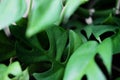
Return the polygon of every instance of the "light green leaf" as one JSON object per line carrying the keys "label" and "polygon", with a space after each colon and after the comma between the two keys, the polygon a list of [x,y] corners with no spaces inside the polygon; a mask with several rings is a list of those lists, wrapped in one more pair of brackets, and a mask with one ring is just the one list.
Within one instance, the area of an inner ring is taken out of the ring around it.
{"label": "light green leaf", "polygon": [[[27,68],[26,70],[22,72],[21,66],[20,66],[19,62],[15,62],[11,64],[8,66],[8,67],[3,64],[0,64],[0,69],[3,69],[1,70],[0,71],[0,80],[29,80],[29,76]],[[11,78],[9,77],[9,75],[13,75],[15,77]],[[1,75],[1,73],[2,73],[2,74]]]}
{"label": "light green leaf", "polygon": [[[89,42],[88,42],[79,47],[73,54],[70,58],[67,64],[67,66],[65,70],[65,72],[64,79],[62,80],[82,80],[80,79],[84,76],[83,75],[87,74],[88,78],[88,80],[89,80],[90,77],[90,80],[95,80],[97,79],[94,79],[94,76],[101,76],[101,79],[97,78],[99,79],[96,80],[102,80],[100,79],[105,80],[104,75],[103,77],[102,73],[95,64],[94,59],[95,53],[96,55],[97,45],[98,45],[97,42],[91,41]],[[92,73],[96,75],[92,76],[94,75],[91,76]],[[94,69],[95,67],[95,71]],[[91,71],[92,70],[94,71]]]}
{"label": "light green leaf", "polygon": [[28,69],[24,70],[19,76],[17,76],[11,80],[29,80],[29,76]]}
{"label": "light green leaf", "polygon": [[[88,78],[88,80],[106,80],[104,75],[100,69],[95,62],[96,61],[91,61],[91,62],[88,67],[86,71],[86,74]],[[93,77],[93,75],[94,75],[94,76]]]}
{"label": "light green leaf", "polygon": [[28,28],[26,34],[28,37],[29,37],[39,32],[44,30],[54,24],[58,22],[56,21],[59,21],[62,8],[62,0],[33,0],[33,7],[30,13],[29,18],[29,23]]}
{"label": "light green leaf", "polygon": [[111,71],[111,67],[112,59],[112,42],[111,38],[108,38],[106,39],[100,44],[99,44],[98,48],[98,52],[103,60],[104,63],[110,75]]}
{"label": "light green leaf", "polygon": [[7,66],[3,64],[0,64],[0,79],[2,80],[5,72],[7,70]]}
{"label": "light green leaf", "polygon": [[65,23],[69,18],[76,10],[78,7],[87,1],[89,0],[66,0],[66,3],[63,9],[62,17],[60,18],[64,18]]}
{"label": "light green leaf", "polygon": [[12,80],[7,76],[10,74],[14,75],[15,76],[20,75],[22,71],[19,63],[17,62],[13,62],[15,63],[10,64],[7,69],[4,73],[3,75],[3,79],[0,80]]}
{"label": "light green leaf", "polygon": [[2,0],[0,3],[0,29],[2,29],[6,26],[10,25],[10,24],[19,20],[24,14],[26,10],[26,4],[25,0],[8,0],[10,1],[6,0]]}

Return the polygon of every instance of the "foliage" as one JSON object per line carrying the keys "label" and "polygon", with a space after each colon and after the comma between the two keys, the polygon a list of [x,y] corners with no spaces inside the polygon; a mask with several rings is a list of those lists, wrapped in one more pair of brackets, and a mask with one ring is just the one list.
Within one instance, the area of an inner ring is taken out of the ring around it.
{"label": "foliage", "polygon": [[[0,80],[58,80],[82,80],[85,78],[88,80],[101,80],[114,79],[119,80],[119,77],[110,77],[113,73],[112,69],[113,65],[112,63],[113,59],[113,56],[120,53],[120,46],[119,42],[120,38],[120,25],[119,20],[120,22],[119,14],[115,13],[117,12],[116,6],[118,6],[119,0],[114,1],[114,0],[105,1],[101,0],[71,0],[30,0],[30,5],[28,8],[28,13],[27,17],[23,17],[27,9],[27,5],[25,0],[1,0],[0,3]],[[10,31],[10,36],[7,36],[5,31],[7,26]],[[92,22],[90,24],[85,21],[87,19],[92,19]],[[90,10],[92,7],[94,10],[92,13]],[[105,4],[112,4],[109,6]]]}

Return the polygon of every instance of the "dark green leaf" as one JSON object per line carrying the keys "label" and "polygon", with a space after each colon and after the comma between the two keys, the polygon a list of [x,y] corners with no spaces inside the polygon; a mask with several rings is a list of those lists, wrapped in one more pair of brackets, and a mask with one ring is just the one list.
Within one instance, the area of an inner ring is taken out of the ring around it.
{"label": "dark green leaf", "polygon": [[14,42],[7,37],[3,31],[0,31],[0,61],[2,61],[12,57],[15,55],[14,44]]}
{"label": "dark green leaf", "polygon": [[42,73],[34,73],[33,76],[34,76],[36,80],[62,80],[63,74],[63,69],[64,71],[63,67],[57,64],[53,63],[53,65],[50,70],[47,71]]}

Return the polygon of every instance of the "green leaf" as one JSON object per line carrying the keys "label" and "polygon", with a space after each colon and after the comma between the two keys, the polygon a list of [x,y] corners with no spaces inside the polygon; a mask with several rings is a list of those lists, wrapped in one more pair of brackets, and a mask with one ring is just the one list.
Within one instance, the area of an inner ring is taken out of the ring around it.
{"label": "green leaf", "polygon": [[[26,70],[22,72],[22,70],[20,66],[19,62],[15,62],[11,64],[8,66],[8,67],[3,64],[0,64],[0,69],[3,69],[1,70],[0,71],[0,80],[29,80],[29,76],[27,68]],[[13,78],[9,77],[10,74],[11,76],[12,74]]]}
{"label": "green leaf", "polygon": [[62,8],[62,0],[33,0],[33,7],[30,13],[29,20],[28,28],[26,34],[28,37],[29,37],[35,34],[48,28],[52,26],[50,25],[52,25],[58,22],[59,21]]}
{"label": "green leaf", "polygon": [[[27,69],[22,72],[22,70],[20,66],[19,62],[13,62],[13,63],[8,66],[8,67],[3,64],[0,64],[0,69],[3,69],[1,70],[0,71],[0,80],[29,80],[29,76],[28,71]],[[13,78],[9,77],[9,75],[13,75]]]}
{"label": "green leaf", "polygon": [[19,76],[17,76],[11,80],[29,80],[29,76],[28,69],[24,70]]}
{"label": "green leaf", "polygon": [[10,25],[12,23],[18,21],[21,17],[22,19],[22,17],[24,14],[26,10],[26,4],[25,0],[8,0],[10,1],[6,0],[2,0],[0,3],[0,29],[2,29],[6,26]]}
{"label": "green leaf", "polygon": [[115,30],[119,28],[120,27],[109,25],[89,25],[85,27],[84,30],[86,31],[88,39],[92,33],[93,33],[93,34],[96,38],[97,39],[98,39],[100,35],[106,32],[110,31],[115,32]]}
{"label": "green leaf", "polygon": [[5,35],[4,31],[0,31],[0,62],[4,60],[8,59],[14,56],[15,54],[14,43],[15,42],[11,40]]}
{"label": "green leaf", "polygon": [[63,72],[64,68],[63,70],[63,66],[61,66],[58,64],[53,63],[53,65],[48,71],[41,73],[34,73],[33,76],[34,76],[36,80],[62,80]]}
{"label": "green leaf", "polygon": [[[65,70],[65,72],[64,79],[62,80],[81,80],[82,76],[83,77],[86,73],[88,77],[88,80],[96,80],[96,79],[97,78],[97,80],[101,80],[105,80],[105,79],[102,73],[96,65],[94,61],[94,57],[97,51],[97,44],[98,46],[97,42],[91,41],[88,42],[79,47],[72,55],[69,60],[67,64],[67,66]],[[95,78],[94,76],[96,76],[98,77]],[[90,74],[94,74],[95,75],[93,76],[93,75]],[[100,78],[98,78],[99,75],[99,77],[102,77]]]}
{"label": "green leaf", "polygon": [[63,9],[62,17],[60,18],[64,18],[65,23],[76,10],[78,7],[87,1],[89,0],[66,0],[66,3]]}
{"label": "green leaf", "polygon": [[114,54],[119,53],[120,53],[120,43],[119,45],[120,37],[120,29],[119,32],[115,34],[112,38],[113,48],[113,52]]}
{"label": "green leaf", "polygon": [[111,38],[109,38],[105,39],[104,41],[101,41],[103,42],[99,44],[98,48],[98,52],[103,60],[104,63],[110,75],[111,71],[112,57],[112,42]]}
{"label": "green leaf", "polygon": [[[61,57],[62,57],[64,51],[64,48],[66,47],[67,39],[68,39],[68,34],[67,34],[67,31],[64,30],[63,28],[57,26],[56,27],[53,27],[48,30],[47,30],[48,36],[51,36],[52,39],[52,36],[53,36],[53,39],[49,41],[52,42],[50,44],[51,46],[54,45],[54,51],[55,51],[55,54],[56,56],[55,56],[57,61],[59,61],[59,62],[61,61]],[[53,53],[51,55],[52,55]],[[55,45],[54,44],[55,44]]]}
{"label": "green leaf", "polygon": [[[100,69],[95,62],[96,61],[91,61],[91,62],[88,67],[86,71],[86,74],[88,78],[88,80],[106,80],[104,75]],[[94,75],[94,76],[93,77],[93,75]]]}
{"label": "green leaf", "polygon": [[120,78],[116,78],[115,80],[120,80]]}
{"label": "green leaf", "polygon": [[0,64],[0,79],[3,79],[4,74],[7,69],[7,66],[3,64]]}
{"label": "green leaf", "polygon": [[71,30],[69,32],[69,36],[70,48],[71,53],[72,53],[83,43],[81,38],[78,34]]}
{"label": "green leaf", "polygon": [[[47,29],[47,30],[41,33],[46,33],[46,35],[40,33],[31,37],[32,38],[26,38],[24,34],[25,32],[25,28],[23,27],[18,26],[16,27],[10,27],[12,34],[19,40],[21,40],[16,43],[16,51],[18,58],[22,61],[26,63],[30,63],[42,61],[48,61],[52,59],[53,56],[56,59],[54,60],[61,61],[61,57],[62,57],[65,46],[67,41],[67,36],[68,38],[67,32],[63,29],[57,26],[52,26],[52,27]],[[48,49],[44,49],[43,46],[48,47]],[[49,44],[45,46],[44,44],[45,44],[47,43]],[[48,39],[46,38],[43,37],[48,37]],[[31,58],[32,56],[32,60]]]}

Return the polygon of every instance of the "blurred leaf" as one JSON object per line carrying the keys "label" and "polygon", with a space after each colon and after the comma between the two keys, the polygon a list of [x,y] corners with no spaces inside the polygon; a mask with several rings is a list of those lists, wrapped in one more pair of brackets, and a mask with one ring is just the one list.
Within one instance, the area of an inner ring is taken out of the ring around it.
{"label": "blurred leaf", "polygon": [[98,48],[98,52],[103,60],[104,63],[109,73],[110,74],[111,74],[111,70],[112,58],[112,51],[113,53],[112,48],[112,42],[111,38],[107,38],[103,41],[101,41],[103,42],[99,44]]}
{"label": "blurred leaf", "polygon": [[51,25],[55,24],[55,22],[56,24],[58,20],[59,22],[60,15],[62,8],[62,0],[33,0],[33,7],[30,14],[29,19],[29,23],[28,28],[26,34],[28,37],[29,37],[35,34],[48,28],[52,26]]}
{"label": "blurred leaf", "polygon": [[14,56],[15,55],[14,42],[15,41],[10,40],[5,34],[3,31],[0,31],[0,62],[4,60],[8,59]]}
{"label": "blurred leaf", "polygon": [[120,80],[120,78],[116,78],[115,80]]}
{"label": "blurred leaf", "polygon": [[[65,72],[64,79],[62,80],[81,80],[82,77],[86,74],[87,74],[89,80],[97,80],[95,79],[100,80],[105,80],[105,78],[101,71],[99,69],[96,65],[94,61],[94,57],[96,53],[96,49],[98,44],[96,42],[92,41],[91,41],[89,42],[88,42],[79,47],[73,54],[70,58],[67,64],[67,66],[65,70]],[[92,74],[94,74],[95,77],[94,78]]]}
{"label": "blurred leaf", "polygon": [[2,29],[7,26],[14,22],[18,21],[21,17],[22,19],[22,17],[24,14],[26,10],[26,4],[25,0],[8,0],[10,1],[6,0],[2,0],[0,4],[0,29]]}
{"label": "blurred leaf", "polygon": [[7,70],[7,66],[3,64],[0,64],[0,79],[3,79],[4,77],[5,71]]}
{"label": "blurred leaf", "polygon": [[28,69],[25,70],[18,76],[12,79],[13,80],[29,80],[29,76]]}
{"label": "blurred leaf", "polygon": [[62,17],[60,18],[63,18],[65,22],[68,21],[68,20],[70,17],[76,10],[79,6],[83,4],[87,1],[89,0],[66,0],[66,3],[63,9]]}
{"label": "blurred leaf", "polygon": [[[2,64],[0,64],[0,69],[2,68],[3,70],[0,70],[0,72],[2,72],[2,75],[0,75],[0,80],[29,80],[29,75],[28,75],[28,71],[26,70],[23,73],[21,68],[19,62],[15,62],[9,65],[8,67]],[[10,74],[12,77],[10,77]],[[12,77],[14,77],[12,78]],[[4,70],[4,71],[3,71]],[[0,73],[1,74],[1,73]]]}

